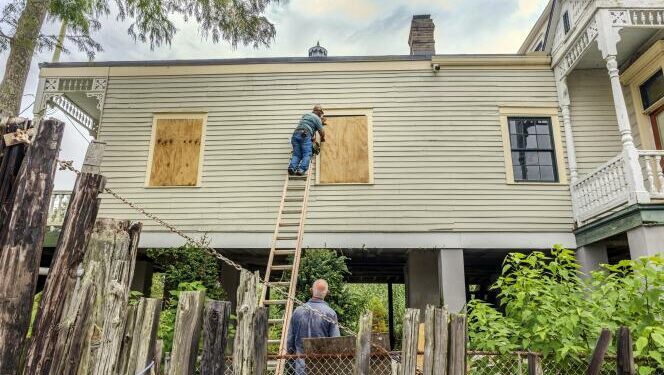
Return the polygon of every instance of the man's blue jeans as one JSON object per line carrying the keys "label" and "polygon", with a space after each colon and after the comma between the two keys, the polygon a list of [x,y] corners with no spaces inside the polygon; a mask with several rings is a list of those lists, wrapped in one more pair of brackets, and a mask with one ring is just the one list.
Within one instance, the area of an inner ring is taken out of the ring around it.
{"label": "man's blue jeans", "polygon": [[306,172],[309,166],[310,160],[312,156],[313,149],[312,148],[312,138],[305,132],[299,131],[295,131],[291,139],[291,143],[293,148],[293,153],[289,168],[294,171],[299,171]]}

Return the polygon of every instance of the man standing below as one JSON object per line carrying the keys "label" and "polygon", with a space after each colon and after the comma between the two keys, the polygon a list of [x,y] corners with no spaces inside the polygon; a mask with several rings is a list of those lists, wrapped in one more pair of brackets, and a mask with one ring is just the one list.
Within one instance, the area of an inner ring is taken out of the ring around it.
{"label": "man standing below", "polygon": [[[324,279],[319,279],[314,282],[311,289],[312,297],[304,306],[300,306],[296,308],[292,316],[288,335],[287,348],[288,354],[304,354],[303,338],[339,337],[340,333],[337,316],[335,312],[324,300],[327,295],[329,290],[328,284]],[[303,359],[300,358],[295,361],[295,375],[301,375],[305,374],[305,364]]]}
{"label": "man standing below", "polygon": [[325,134],[323,128],[324,122],[322,121],[324,112],[320,104],[313,107],[312,113],[307,113],[303,115],[291,138],[291,142],[293,149],[293,153],[291,161],[288,168],[289,175],[303,175],[307,172],[312,154],[313,150],[312,146],[316,131],[320,134],[321,142],[325,142]]}

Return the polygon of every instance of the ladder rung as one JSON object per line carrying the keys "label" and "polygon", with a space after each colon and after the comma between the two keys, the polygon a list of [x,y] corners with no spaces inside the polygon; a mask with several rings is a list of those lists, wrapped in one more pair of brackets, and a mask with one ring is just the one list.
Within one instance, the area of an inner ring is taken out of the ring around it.
{"label": "ladder rung", "polygon": [[297,252],[294,250],[275,250],[274,253],[274,255],[293,255]]}
{"label": "ladder rung", "polygon": [[284,214],[301,214],[302,212],[302,210],[285,210],[281,212]]}
{"label": "ladder rung", "polygon": [[272,265],[271,268],[273,270],[278,270],[285,271],[292,270],[293,266],[294,265]]}
{"label": "ladder rung", "polygon": [[282,227],[297,227],[301,225],[298,223],[279,223],[279,226]]}
{"label": "ladder rung", "polygon": [[283,319],[268,319],[268,323],[271,324],[283,324]]}
{"label": "ladder rung", "polygon": [[264,305],[285,305],[287,304],[287,300],[266,300],[262,303],[264,303]]}
{"label": "ladder rung", "polygon": [[288,190],[305,190],[305,186],[290,186],[289,185]]}
{"label": "ladder rung", "polygon": [[273,282],[268,282],[269,286],[280,287],[288,287],[290,286],[290,282],[286,281],[277,281]]}
{"label": "ladder rung", "polygon": [[278,339],[268,339],[268,344],[280,344],[280,340]]}
{"label": "ladder rung", "polygon": [[303,198],[301,197],[297,198],[285,198],[284,201],[287,202],[303,202]]}
{"label": "ladder rung", "polygon": [[286,236],[282,237],[280,236],[276,238],[278,239],[276,240],[297,240],[297,236]]}

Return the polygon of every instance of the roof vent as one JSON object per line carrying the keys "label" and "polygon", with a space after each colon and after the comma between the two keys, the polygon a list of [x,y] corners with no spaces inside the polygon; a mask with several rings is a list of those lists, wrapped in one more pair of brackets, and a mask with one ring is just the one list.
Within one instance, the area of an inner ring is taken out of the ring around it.
{"label": "roof vent", "polygon": [[308,52],[309,57],[326,57],[328,53],[326,49],[324,47],[320,46],[320,42],[317,42],[316,46],[310,48]]}
{"label": "roof vent", "polygon": [[435,47],[434,30],[435,26],[430,16],[431,15],[414,15],[411,23],[411,27],[409,37],[410,55],[423,55],[428,56],[435,55]]}

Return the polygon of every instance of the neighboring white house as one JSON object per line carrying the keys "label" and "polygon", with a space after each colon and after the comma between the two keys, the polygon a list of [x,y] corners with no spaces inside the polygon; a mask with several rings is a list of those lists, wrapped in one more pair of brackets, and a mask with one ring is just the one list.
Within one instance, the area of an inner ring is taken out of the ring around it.
{"label": "neighboring white house", "polygon": [[[406,282],[410,307],[443,302],[460,310],[470,292],[484,297],[507,251],[545,249],[557,244],[577,249],[585,270],[602,263],[664,251],[664,176],[661,165],[664,130],[664,40],[664,1],[551,1],[517,54],[509,55],[435,55],[432,20],[427,16],[414,16],[409,40],[410,56],[328,57],[322,46],[312,48],[311,57],[297,58],[108,62],[41,64],[37,112],[46,105],[56,105],[84,125],[107,147],[101,171],[108,177],[108,187],[194,236],[208,235],[211,245],[250,268],[264,268],[290,150],[289,137],[299,117],[317,103],[322,103],[332,121],[311,194],[304,247],[342,249],[350,258],[351,280],[367,282]],[[181,239],[110,197],[105,198],[99,215],[144,221],[141,247],[180,246]]]}

